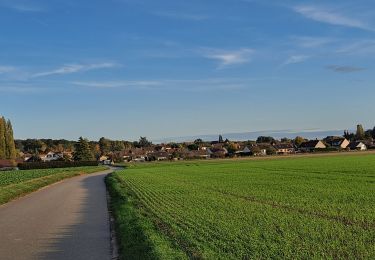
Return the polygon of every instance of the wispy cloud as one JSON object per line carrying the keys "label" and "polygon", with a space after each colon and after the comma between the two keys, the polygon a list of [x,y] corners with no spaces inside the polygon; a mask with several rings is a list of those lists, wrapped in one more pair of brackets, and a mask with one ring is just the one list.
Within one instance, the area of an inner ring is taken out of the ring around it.
{"label": "wispy cloud", "polygon": [[112,81],[96,82],[92,81],[88,82],[77,81],[71,83],[78,86],[96,88],[115,88],[134,87],[147,87],[158,86],[162,84],[160,81]]}
{"label": "wispy cloud", "polygon": [[335,39],[326,37],[321,37],[301,36],[294,36],[290,38],[293,42],[295,44],[299,47],[304,48],[315,48],[320,47],[326,45],[335,41]]}
{"label": "wispy cloud", "polygon": [[310,58],[310,56],[304,55],[292,55],[294,56],[290,56],[282,65],[284,66],[292,64],[302,63],[303,62]]}
{"label": "wispy cloud", "polygon": [[366,55],[366,56],[375,54],[375,40],[371,39],[366,39],[362,40],[359,40],[347,43],[347,42],[340,47],[336,50],[336,53],[343,54],[353,54]]}
{"label": "wispy cloud", "polygon": [[327,66],[327,70],[328,69],[334,72],[341,73],[352,73],[361,71],[366,70],[365,68],[352,66],[345,66],[333,65],[329,65],[331,66]]}
{"label": "wispy cloud", "polygon": [[171,79],[147,80],[147,81],[142,80],[126,81],[85,81],[71,82],[76,86],[92,88],[103,89],[108,89],[121,88],[126,89],[130,88],[137,89],[146,89],[175,91],[196,92],[215,90],[231,90],[242,89],[249,86],[250,82],[255,80],[253,79],[247,79],[225,78],[215,78],[211,79],[181,79],[177,80]]}
{"label": "wispy cloud", "polygon": [[12,9],[19,12],[41,12],[46,11],[46,9],[40,5],[34,2],[33,4],[32,1],[14,0],[0,0],[0,5],[10,9]]}
{"label": "wispy cloud", "polygon": [[3,74],[13,72],[17,69],[16,68],[12,66],[1,66],[0,64],[0,74]]}
{"label": "wispy cloud", "polygon": [[309,19],[324,23],[354,28],[358,28],[358,29],[374,31],[374,29],[364,22],[358,19],[352,18],[336,12],[325,8],[315,6],[305,5],[300,5],[302,6],[297,6],[293,8],[294,11],[300,14]]}
{"label": "wispy cloud", "polygon": [[186,13],[171,11],[162,11],[158,12],[154,12],[153,14],[157,15],[157,16],[175,19],[185,20],[196,21],[201,21],[206,20],[210,18],[210,16],[202,14],[198,14]]}
{"label": "wispy cloud", "polygon": [[73,64],[65,65],[61,67],[51,71],[42,72],[36,73],[32,75],[32,78],[42,77],[54,75],[60,75],[76,73],[84,71],[87,71],[99,69],[103,69],[110,68],[118,66],[118,64],[114,63],[99,63],[97,64]]}
{"label": "wispy cloud", "polygon": [[219,68],[222,68],[228,66],[242,64],[250,62],[255,51],[252,49],[245,48],[241,49],[232,51],[224,50],[212,49],[204,50],[203,56],[206,58],[215,60],[219,62]]}
{"label": "wispy cloud", "polygon": [[0,85],[0,93],[8,93],[25,94],[43,92],[48,91],[48,89],[29,85],[17,85],[9,84],[11,85],[6,84],[8,85]]}

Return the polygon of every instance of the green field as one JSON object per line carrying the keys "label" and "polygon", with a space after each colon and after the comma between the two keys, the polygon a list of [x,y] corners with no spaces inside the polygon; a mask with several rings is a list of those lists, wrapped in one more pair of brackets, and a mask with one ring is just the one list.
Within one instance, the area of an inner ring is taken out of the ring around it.
{"label": "green field", "polygon": [[361,156],[333,156],[309,158],[295,158],[268,160],[251,160],[144,164],[131,167],[113,174],[106,179],[112,198],[112,206],[117,224],[117,231],[122,259],[179,259],[184,258],[207,259],[254,259],[276,258],[299,259],[375,259],[375,155]]}
{"label": "green field", "polygon": [[31,192],[50,184],[61,180],[67,178],[84,174],[91,173],[99,171],[106,169],[105,167],[77,167],[73,168],[47,169],[30,170],[20,171],[0,171],[0,205],[20,196]]}

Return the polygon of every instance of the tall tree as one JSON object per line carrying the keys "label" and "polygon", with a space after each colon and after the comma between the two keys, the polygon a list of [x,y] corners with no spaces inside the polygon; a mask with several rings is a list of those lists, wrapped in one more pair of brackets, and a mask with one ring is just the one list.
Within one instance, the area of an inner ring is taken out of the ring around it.
{"label": "tall tree", "polygon": [[269,136],[260,136],[258,137],[256,142],[259,143],[272,143],[276,140],[273,137]]}
{"label": "tall tree", "polygon": [[6,126],[6,122],[4,117],[0,117],[0,159],[5,159],[6,157],[6,144],[5,140]]}
{"label": "tall tree", "polygon": [[299,147],[302,143],[306,141],[306,139],[300,136],[297,136],[294,140],[294,144]]}
{"label": "tall tree", "polygon": [[101,155],[105,155],[109,153],[110,151],[111,146],[111,142],[110,140],[103,137],[101,139],[100,137],[99,144]]}
{"label": "tall tree", "polygon": [[151,143],[146,137],[140,137],[138,144],[140,147],[149,147],[152,145],[152,141]]}
{"label": "tall tree", "polygon": [[365,134],[363,126],[361,124],[357,125],[357,127],[356,136],[357,140],[363,140],[365,138]]}
{"label": "tall tree", "polygon": [[82,137],[81,136],[75,146],[74,159],[74,160],[79,161],[94,161],[95,159],[93,154],[90,148],[90,145],[87,139],[85,139]]}
{"label": "tall tree", "polygon": [[7,159],[15,159],[16,157],[16,151],[14,139],[12,125],[9,119],[6,123],[5,139],[6,147],[6,155]]}
{"label": "tall tree", "polygon": [[125,148],[123,141],[111,141],[111,151],[114,152],[119,152],[124,150]]}

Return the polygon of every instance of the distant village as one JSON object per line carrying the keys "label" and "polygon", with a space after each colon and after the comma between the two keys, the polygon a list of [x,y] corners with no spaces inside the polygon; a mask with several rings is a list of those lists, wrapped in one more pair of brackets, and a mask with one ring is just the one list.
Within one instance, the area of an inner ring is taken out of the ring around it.
{"label": "distant village", "polygon": [[[252,141],[236,141],[225,139],[220,135],[216,141],[207,141],[199,139],[190,142],[176,143],[154,144],[145,137],[141,137],[137,142],[119,141],[113,141],[103,137],[98,142],[86,140],[82,138],[77,142],[73,141],[61,140],[41,139],[15,140],[16,151],[18,151],[17,162],[47,162],[58,161],[95,160],[100,163],[105,164],[110,164],[126,162],[173,161],[183,160],[229,158],[237,157],[289,155],[305,153],[320,153],[354,151],[363,151],[371,149],[375,149],[375,129],[365,131],[361,125],[358,125],[355,134],[345,130],[342,136],[328,136],[321,140],[307,140],[299,136],[294,139],[282,138],[281,140],[277,140],[269,136],[261,136]],[[78,151],[77,143],[86,148],[86,158],[77,158]]]}

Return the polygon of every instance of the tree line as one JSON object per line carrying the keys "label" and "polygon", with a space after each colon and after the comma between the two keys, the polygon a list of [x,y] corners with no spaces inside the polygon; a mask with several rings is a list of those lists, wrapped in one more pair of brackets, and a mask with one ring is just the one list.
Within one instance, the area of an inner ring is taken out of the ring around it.
{"label": "tree line", "polygon": [[375,126],[373,129],[369,129],[365,131],[363,126],[360,123],[357,127],[356,132],[354,133],[349,132],[348,130],[344,131],[344,137],[349,140],[352,141],[358,141],[371,140],[375,139]]}
{"label": "tree line", "polygon": [[17,156],[14,139],[12,125],[9,119],[7,120],[3,117],[1,117],[0,120],[0,159],[15,159]]}

